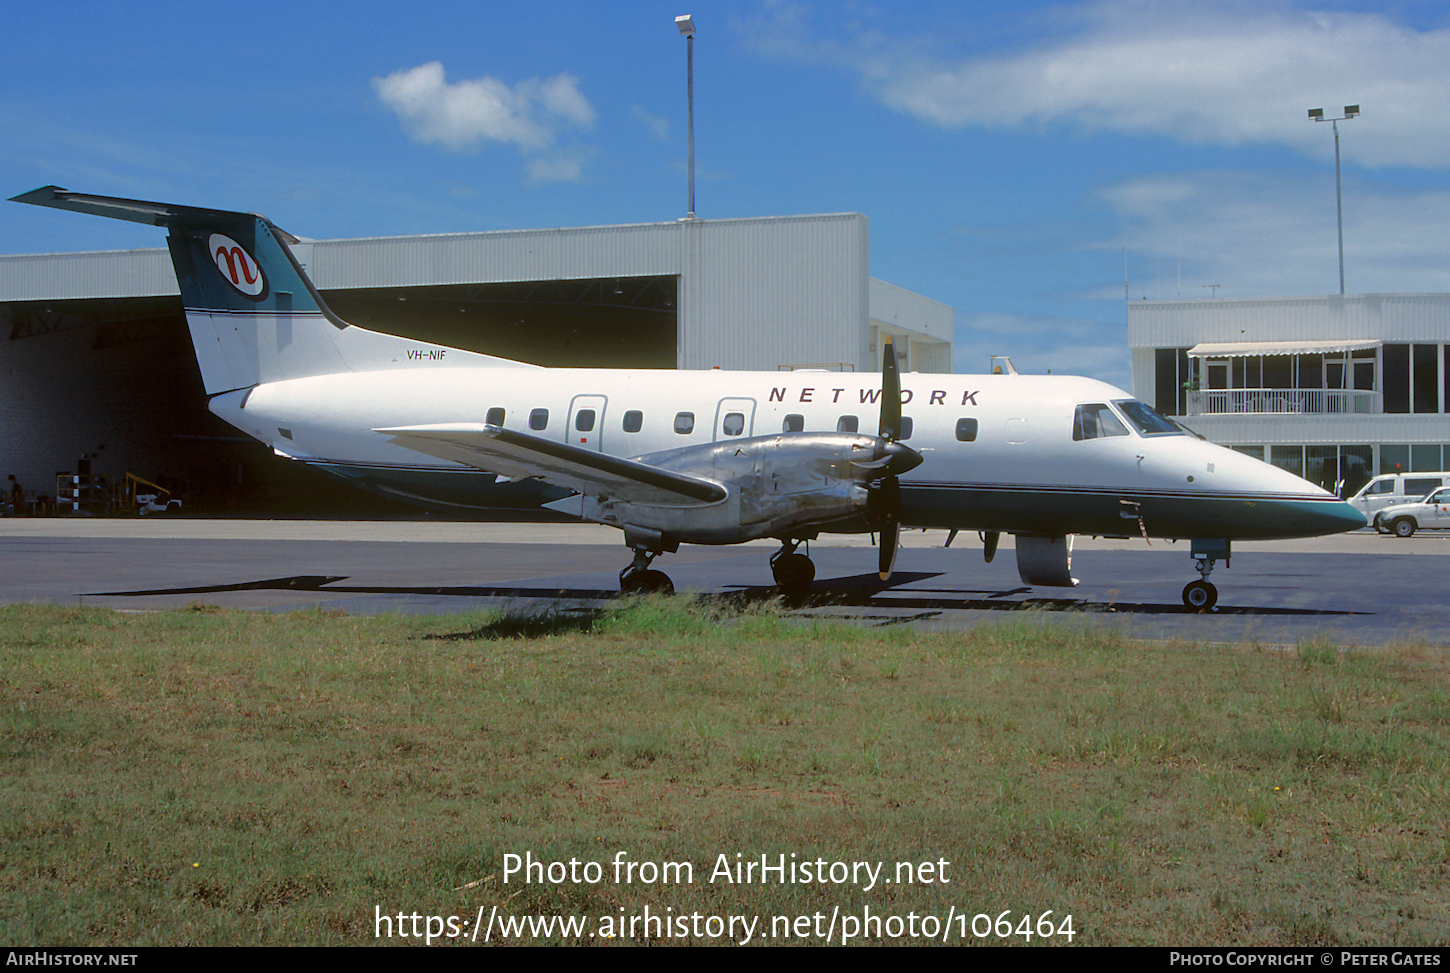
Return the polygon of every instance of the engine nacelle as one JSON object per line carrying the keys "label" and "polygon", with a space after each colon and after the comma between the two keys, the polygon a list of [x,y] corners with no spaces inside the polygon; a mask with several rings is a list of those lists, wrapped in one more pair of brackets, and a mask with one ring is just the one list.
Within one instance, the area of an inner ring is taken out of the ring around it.
{"label": "engine nacelle", "polygon": [[712,504],[647,504],[586,495],[548,505],[593,521],[657,532],[672,541],[711,544],[735,543],[760,537],[785,536],[798,529],[867,514],[871,482],[914,468],[922,459],[915,451],[882,438],[841,433],[808,433],[802,432],[713,443],[646,455],[638,459],[662,469],[712,480],[727,488],[727,498]]}
{"label": "engine nacelle", "polygon": [[1073,535],[1051,535],[1015,534],[1015,541],[1019,574],[1025,584],[1040,586],[1071,587],[1077,586],[1079,582],[1070,576],[1070,566]]}

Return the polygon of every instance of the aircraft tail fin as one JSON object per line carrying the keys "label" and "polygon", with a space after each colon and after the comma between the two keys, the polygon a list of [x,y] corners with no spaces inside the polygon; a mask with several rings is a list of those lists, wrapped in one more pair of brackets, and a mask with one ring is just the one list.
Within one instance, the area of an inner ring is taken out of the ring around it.
{"label": "aircraft tail fin", "polygon": [[346,324],[331,312],[288,247],[299,241],[261,215],[75,193],[50,185],[13,198],[17,201],[164,227],[169,231],[168,243],[206,392],[211,395],[274,381],[337,373],[439,364],[492,364],[517,366],[521,363],[371,331]]}

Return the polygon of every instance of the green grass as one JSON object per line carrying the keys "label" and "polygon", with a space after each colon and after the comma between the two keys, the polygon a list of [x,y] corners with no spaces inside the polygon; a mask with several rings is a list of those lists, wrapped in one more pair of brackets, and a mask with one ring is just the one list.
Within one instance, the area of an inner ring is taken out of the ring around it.
{"label": "green grass", "polygon": [[[1427,944],[1450,938],[1450,684],[1443,650],[1411,645],[1353,652],[1316,640],[1288,652],[1252,646],[1129,643],[1107,629],[1047,623],[1027,615],[960,635],[802,623],[770,609],[741,614],[723,602],[645,601],[602,613],[426,618],[248,614],[205,608],[142,614],[32,606],[0,608],[0,940],[52,944],[360,944],[374,942],[375,915],[580,914],[597,919],[642,913],[763,916],[862,915],[1070,915],[1077,944]],[[719,855],[883,862],[949,861],[946,884],[732,885],[707,880]],[[504,855],[530,853],[543,861],[601,862],[607,879],[597,884],[504,882]],[[635,862],[693,862],[693,884],[614,883],[608,874],[619,851]]]}

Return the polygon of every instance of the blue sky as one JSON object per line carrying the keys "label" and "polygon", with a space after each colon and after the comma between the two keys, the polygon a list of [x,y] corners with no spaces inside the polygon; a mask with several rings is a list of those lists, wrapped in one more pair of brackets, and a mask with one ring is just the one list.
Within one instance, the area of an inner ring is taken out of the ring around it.
{"label": "blue sky", "polygon": [[[703,219],[854,210],[871,218],[872,274],[955,307],[958,371],[984,371],[989,354],[1010,354],[1022,371],[1087,374],[1128,386],[1123,280],[1134,298],[1236,297],[1338,292],[1332,131],[1307,119],[1306,109],[1361,104],[1363,116],[1342,124],[1347,291],[1450,293],[1450,5],[1442,3],[1018,3],[924,2],[902,5],[774,0],[695,3],[345,3],[53,3],[7,25],[7,80],[0,93],[0,180],[6,197],[49,183],[81,191],[263,212],[293,234],[321,238],[673,220],[686,212],[685,44],[672,23],[678,13],[696,17],[697,212]],[[0,205],[0,253],[162,246],[160,230],[11,204]]]}

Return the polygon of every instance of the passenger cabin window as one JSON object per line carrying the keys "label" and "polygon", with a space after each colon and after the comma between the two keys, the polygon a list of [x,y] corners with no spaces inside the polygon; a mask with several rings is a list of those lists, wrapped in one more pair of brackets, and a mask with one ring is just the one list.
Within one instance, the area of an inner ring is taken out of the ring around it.
{"label": "passenger cabin window", "polygon": [[803,431],[804,425],[804,416],[796,414],[786,415],[783,424],[783,432],[790,433],[799,432]]}
{"label": "passenger cabin window", "polygon": [[549,409],[535,409],[530,412],[529,426],[531,430],[540,431],[546,429],[548,423],[549,413]]}
{"label": "passenger cabin window", "polygon": [[575,425],[577,431],[584,432],[588,432],[594,429],[596,418],[596,412],[592,409],[581,409],[576,414]]}
{"label": "passenger cabin window", "polygon": [[695,417],[693,413],[687,412],[681,412],[676,415],[674,421],[674,430],[677,434],[686,435],[692,433],[694,427]]}
{"label": "passenger cabin window", "polygon": [[1084,404],[1077,407],[1074,422],[1073,438],[1078,441],[1091,439],[1129,435],[1129,430],[1106,404]]}
{"label": "passenger cabin window", "polygon": [[623,431],[629,433],[636,433],[640,431],[642,427],[642,412],[638,410],[629,410],[624,413],[623,420]]}
{"label": "passenger cabin window", "polygon": [[955,432],[957,440],[961,442],[973,442],[977,438],[978,430],[978,419],[974,418],[961,418],[957,421]]}
{"label": "passenger cabin window", "polygon": [[743,413],[735,412],[726,414],[722,423],[722,430],[725,436],[738,436],[743,433],[745,424],[745,418]]}
{"label": "passenger cabin window", "polygon": [[899,440],[904,441],[911,439],[914,429],[914,424],[912,418],[904,416],[901,419],[901,432]]}
{"label": "passenger cabin window", "polygon": [[493,407],[488,410],[486,414],[486,424],[499,426],[503,426],[506,418],[506,410],[501,407]]}
{"label": "passenger cabin window", "polygon": [[857,416],[842,416],[838,419],[837,428],[837,432],[846,433],[857,433],[859,429],[859,421]]}

